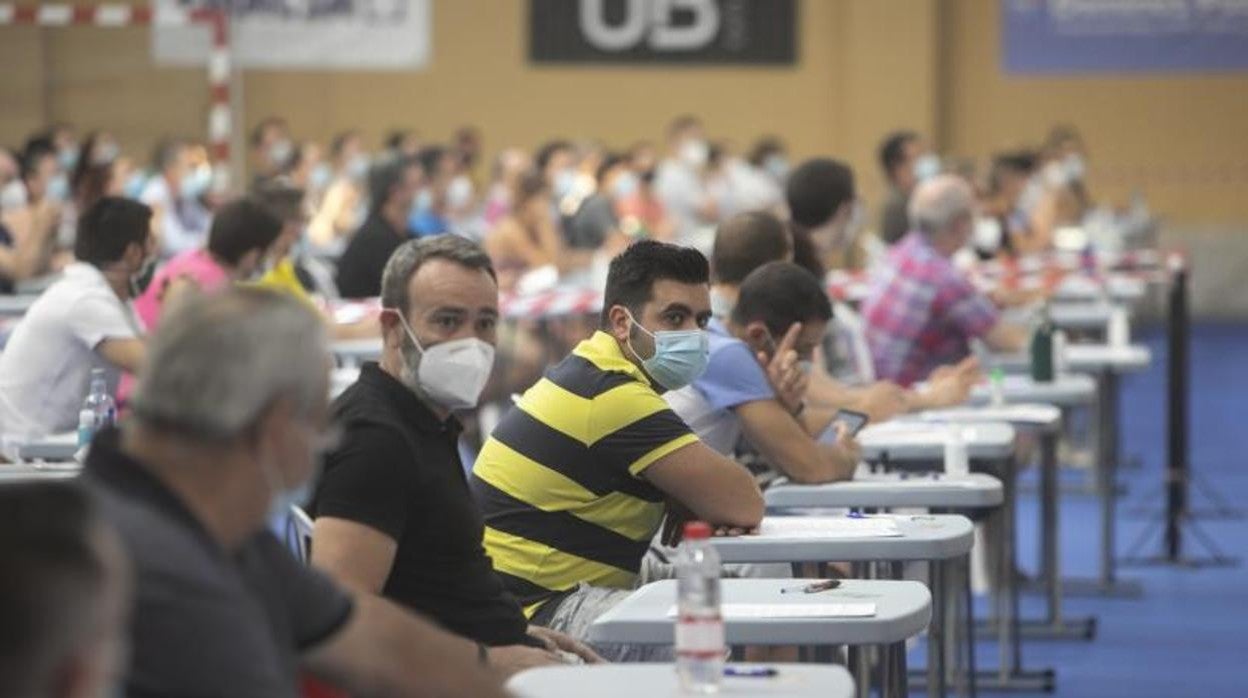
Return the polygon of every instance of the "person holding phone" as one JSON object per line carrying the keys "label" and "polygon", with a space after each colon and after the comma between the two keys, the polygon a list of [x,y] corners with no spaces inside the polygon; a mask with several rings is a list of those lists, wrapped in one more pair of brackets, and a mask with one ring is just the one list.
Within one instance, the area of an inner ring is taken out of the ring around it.
{"label": "person holding phone", "polygon": [[[797,483],[821,483],[850,479],[862,453],[847,422],[834,422],[840,411],[805,403],[812,358],[832,317],[831,303],[817,280],[804,269],[790,262],[771,262],[750,273],[740,286],[738,298],[727,318],[709,323],[710,353],[706,371],[689,386],[665,394],[668,403],[709,447],[730,456],[742,439],[755,449],[768,463]],[[819,437],[831,427],[836,440],[822,441]]]}

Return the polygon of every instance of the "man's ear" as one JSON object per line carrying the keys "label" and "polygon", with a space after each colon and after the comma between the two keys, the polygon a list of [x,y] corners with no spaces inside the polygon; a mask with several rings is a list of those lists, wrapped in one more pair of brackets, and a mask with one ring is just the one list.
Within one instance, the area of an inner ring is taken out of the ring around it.
{"label": "man's ear", "polygon": [[382,332],[383,344],[388,347],[398,347],[402,345],[403,335],[403,329],[400,322],[400,310],[392,308],[384,308],[379,315],[378,318]]}
{"label": "man's ear", "polygon": [[608,317],[610,325],[608,330],[618,341],[625,341],[630,335],[632,323],[629,318],[629,313],[622,305],[615,305],[609,310]]}

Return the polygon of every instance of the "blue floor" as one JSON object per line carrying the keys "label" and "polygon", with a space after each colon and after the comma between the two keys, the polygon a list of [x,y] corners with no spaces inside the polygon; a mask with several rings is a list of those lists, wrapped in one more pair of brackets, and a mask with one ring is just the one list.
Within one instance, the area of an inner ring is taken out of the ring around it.
{"label": "blue floor", "polygon": [[[1056,696],[1101,697],[1248,696],[1248,569],[1243,566],[1199,569],[1152,567],[1120,567],[1119,577],[1138,580],[1145,590],[1142,599],[1067,599],[1064,609],[1067,615],[1096,615],[1100,630],[1093,641],[1026,641],[1022,649],[1026,669],[1054,668],[1057,672]],[[1204,325],[1194,328],[1191,346],[1191,467],[1215,494],[1237,507],[1248,507],[1248,366],[1248,326]],[[1120,479],[1128,488],[1118,507],[1118,553],[1124,554],[1150,520],[1138,510],[1160,508],[1165,444],[1166,350],[1161,331],[1141,333],[1155,354],[1151,370],[1123,380],[1121,440],[1124,459],[1139,458],[1141,467],[1124,470]],[[1066,576],[1091,576],[1098,570],[1099,514],[1096,500],[1090,495],[1066,494],[1062,502],[1062,562]],[[1226,554],[1248,560],[1248,520],[1201,520],[1199,524]],[[1037,503],[1034,494],[1022,493],[1019,504],[1020,567],[1034,571],[1036,557]],[[977,653],[980,666],[996,666],[997,648],[995,642],[980,642]],[[1037,617],[1042,609],[1037,597],[1023,596],[1023,617]],[[1193,486],[1193,506],[1197,511],[1212,509],[1211,501]],[[1160,551],[1160,535],[1153,536],[1142,551],[1149,556]],[[1185,539],[1188,553],[1203,556],[1207,552],[1190,536]]]}

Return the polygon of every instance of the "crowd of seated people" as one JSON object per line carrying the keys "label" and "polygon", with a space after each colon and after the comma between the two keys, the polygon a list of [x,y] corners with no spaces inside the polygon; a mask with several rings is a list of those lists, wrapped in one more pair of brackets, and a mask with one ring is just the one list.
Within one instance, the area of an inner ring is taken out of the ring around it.
{"label": "crowd of seated people", "polygon": [[[844,407],[883,422],[902,413],[962,403],[980,376],[971,341],[1012,352],[1023,348],[1030,329],[1001,319],[1001,300],[973,286],[952,258],[975,247],[985,257],[1051,247],[1053,231],[1090,208],[1077,133],[1058,129],[1039,155],[1006,152],[994,158],[984,183],[944,171],[919,135],[895,133],[880,148],[889,190],[878,237],[866,234],[866,210],[849,165],[826,157],[791,164],[783,142],[766,137],[744,158],[709,140],[699,119],[681,116],[669,128],[662,156],[644,140],[618,152],[592,142],[552,140],[533,152],[504,148],[480,184],[481,134],[466,127],[442,145],[398,129],[371,155],[360,132],[339,133],[328,146],[294,139],[281,119],[265,119],[251,134],[247,192],[223,196],[202,146],[175,138],[161,142],[149,170],[137,170],[108,133],[92,133],[78,146],[73,130],[63,125],[0,157],[0,273],[9,285],[56,270],[60,274],[12,327],[0,357],[0,432],[23,439],[72,431],[95,368],[123,400],[120,426],[95,435],[79,482],[1,491],[0,560],[30,573],[0,588],[0,609],[61,603],[43,579],[67,575],[91,642],[61,642],[32,621],[4,627],[7,642],[46,662],[0,662],[0,695],[40,681],[79,681],[136,695],[292,695],[307,676],[361,695],[421,694],[498,695],[500,679],[531,666],[653,657],[635,647],[590,644],[588,626],[640,583],[665,573],[653,557],[688,518],[702,519],[729,536],[754,530],[764,514],[759,480],[737,460],[746,451],[797,483],[852,479],[861,446],[833,417]],[[505,297],[570,281],[602,291],[602,307],[576,325],[514,323],[503,315]],[[380,355],[330,404],[331,340],[360,337],[378,340]],[[309,567],[300,564],[267,528],[296,504],[313,518]],[[828,297],[827,272],[866,267],[872,273],[860,316]],[[505,371],[513,382],[486,389],[526,341],[542,343],[533,372]],[[467,453],[462,432],[486,399],[505,405]],[[65,512],[45,538],[14,536],[34,508]],[[377,299],[365,318],[341,323],[327,300]],[[38,558],[38,546],[56,547],[60,557]]]}

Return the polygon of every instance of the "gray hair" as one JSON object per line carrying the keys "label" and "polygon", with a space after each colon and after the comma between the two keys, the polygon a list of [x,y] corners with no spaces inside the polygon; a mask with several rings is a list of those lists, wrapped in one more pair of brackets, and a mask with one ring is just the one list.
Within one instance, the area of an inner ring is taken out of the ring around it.
{"label": "gray hair", "polygon": [[938,234],[948,231],[960,217],[972,215],[974,205],[974,195],[969,185],[957,175],[939,175],[920,184],[915,190],[909,202],[908,212],[912,226],[928,235]]}
{"label": "gray hair", "polygon": [[410,280],[423,264],[432,259],[439,258],[449,260],[467,268],[486,271],[494,281],[498,281],[490,258],[479,245],[463,237],[453,234],[445,234],[406,242],[396,249],[386,264],[382,277],[381,288],[382,307],[397,309],[406,317],[410,306],[407,290]]}
{"label": "gray hair", "polygon": [[287,294],[256,288],[235,288],[228,291],[196,297],[169,309],[156,333],[150,338],[146,360],[132,400],[134,416],[152,427],[171,430],[193,439],[230,441],[242,435],[278,398],[291,399],[298,413],[309,415],[327,399],[329,357],[327,335],[321,318],[299,300]]}

